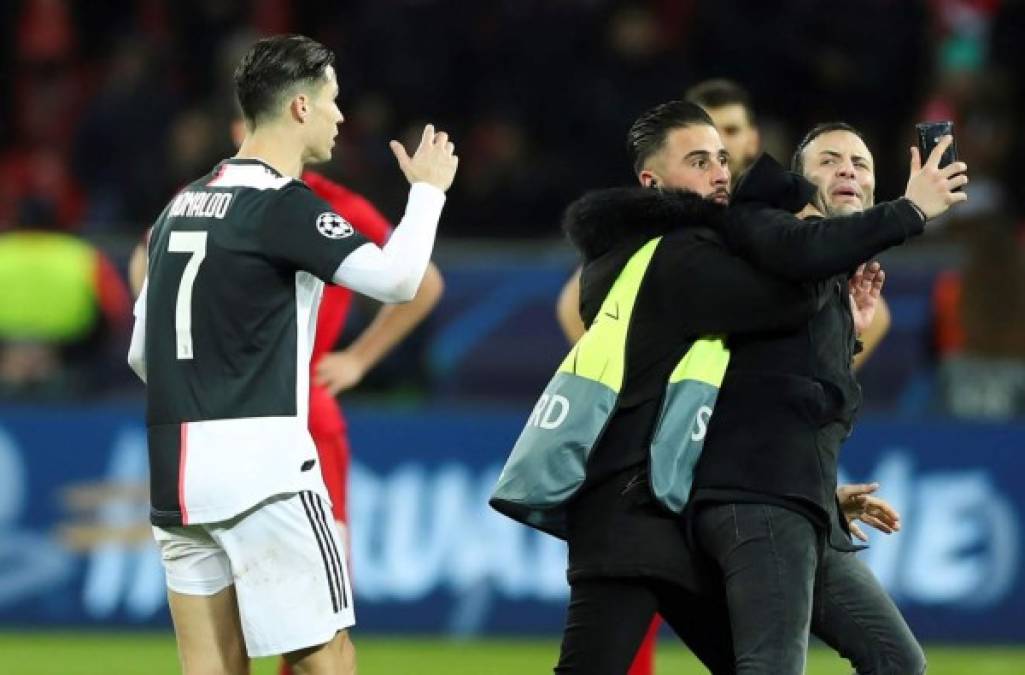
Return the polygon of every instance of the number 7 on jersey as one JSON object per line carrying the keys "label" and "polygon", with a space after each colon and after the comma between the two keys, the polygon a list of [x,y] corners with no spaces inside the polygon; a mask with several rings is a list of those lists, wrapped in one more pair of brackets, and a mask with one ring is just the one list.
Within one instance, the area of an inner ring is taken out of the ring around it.
{"label": "number 7 on jersey", "polygon": [[192,290],[200,267],[206,255],[207,232],[185,232],[175,231],[170,233],[168,244],[168,251],[174,253],[188,253],[192,254],[184,269],[177,293],[175,312],[176,353],[179,360],[191,360],[193,356],[193,344],[191,327]]}

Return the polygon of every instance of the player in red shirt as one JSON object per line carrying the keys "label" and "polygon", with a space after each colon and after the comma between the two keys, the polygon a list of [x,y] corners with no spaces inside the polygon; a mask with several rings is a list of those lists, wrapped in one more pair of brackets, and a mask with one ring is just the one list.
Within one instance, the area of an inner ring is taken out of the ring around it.
{"label": "player in red shirt", "polygon": [[[344,418],[334,396],[352,387],[418,324],[422,321],[439,300],[443,290],[442,276],[432,263],[428,268],[418,292],[411,302],[401,305],[383,305],[370,325],[345,349],[335,352],[331,351],[343,330],[352,300],[352,292],[340,286],[329,285],[325,287],[319,311],[311,367],[310,417],[309,428],[318,449],[325,481],[332,499],[334,515],[344,534],[347,521],[345,490],[349,466],[349,449]],[[323,198],[357,230],[376,244],[383,245],[391,232],[392,226],[367,199],[316,173],[307,170],[302,177],[318,196]]]}

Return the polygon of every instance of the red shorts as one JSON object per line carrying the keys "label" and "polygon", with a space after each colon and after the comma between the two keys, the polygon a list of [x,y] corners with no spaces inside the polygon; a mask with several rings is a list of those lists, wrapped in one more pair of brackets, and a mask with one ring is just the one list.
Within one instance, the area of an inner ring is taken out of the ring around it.
{"label": "red shorts", "polygon": [[311,434],[317,449],[323,476],[332,505],[332,510],[335,520],[347,523],[347,510],[346,506],[348,489],[348,480],[350,461],[350,448],[346,434],[336,432],[330,433],[318,432],[311,429]]}

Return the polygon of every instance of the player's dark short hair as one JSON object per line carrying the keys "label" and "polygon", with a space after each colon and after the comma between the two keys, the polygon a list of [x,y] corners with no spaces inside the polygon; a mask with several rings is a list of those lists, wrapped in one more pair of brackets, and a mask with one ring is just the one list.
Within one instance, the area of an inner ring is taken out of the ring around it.
{"label": "player's dark short hair", "polygon": [[646,161],[664,147],[669,133],[676,129],[697,125],[715,126],[706,111],[694,103],[676,100],[658,105],[640,115],[630,128],[627,137],[627,149],[632,154],[635,173],[639,173],[643,168]]}
{"label": "player's dark short hair", "polygon": [[723,78],[704,80],[685,91],[684,99],[697,104],[706,109],[723,107],[729,105],[739,105],[743,107],[750,123],[755,123],[755,115],[751,101],[751,97],[747,90],[734,81]]}
{"label": "player's dark short hair", "polygon": [[279,35],[259,40],[253,45],[242,58],[234,74],[237,98],[243,117],[249,126],[254,126],[262,120],[278,111],[282,96],[289,93],[299,86],[310,85],[324,77],[327,67],[334,64],[335,56],[328,48],[316,41],[302,35]]}
{"label": "player's dark short hair", "polygon": [[823,134],[838,131],[843,131],[851,133],[857,136],[867,145],[867,141],[861,131],[847,123],[839,121],[824,123],[817,125],[807,132],[797,146],[791,158],[791,170],[796,173],[803,174],[804,166],[804,160],[803,153],[807,146],[819,136]]}

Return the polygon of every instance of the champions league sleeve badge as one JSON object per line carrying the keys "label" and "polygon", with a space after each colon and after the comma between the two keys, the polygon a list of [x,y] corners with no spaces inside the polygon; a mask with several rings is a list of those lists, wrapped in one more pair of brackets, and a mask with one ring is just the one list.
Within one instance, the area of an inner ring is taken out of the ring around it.
{"label": "champions league sleeve badge", "polygon": [[351,236],[354,232],[353,226],[341,216],[333,212],[324,212],[319,215],[316,220],[316,227],[319,233],[330,239],[339,239]]}

